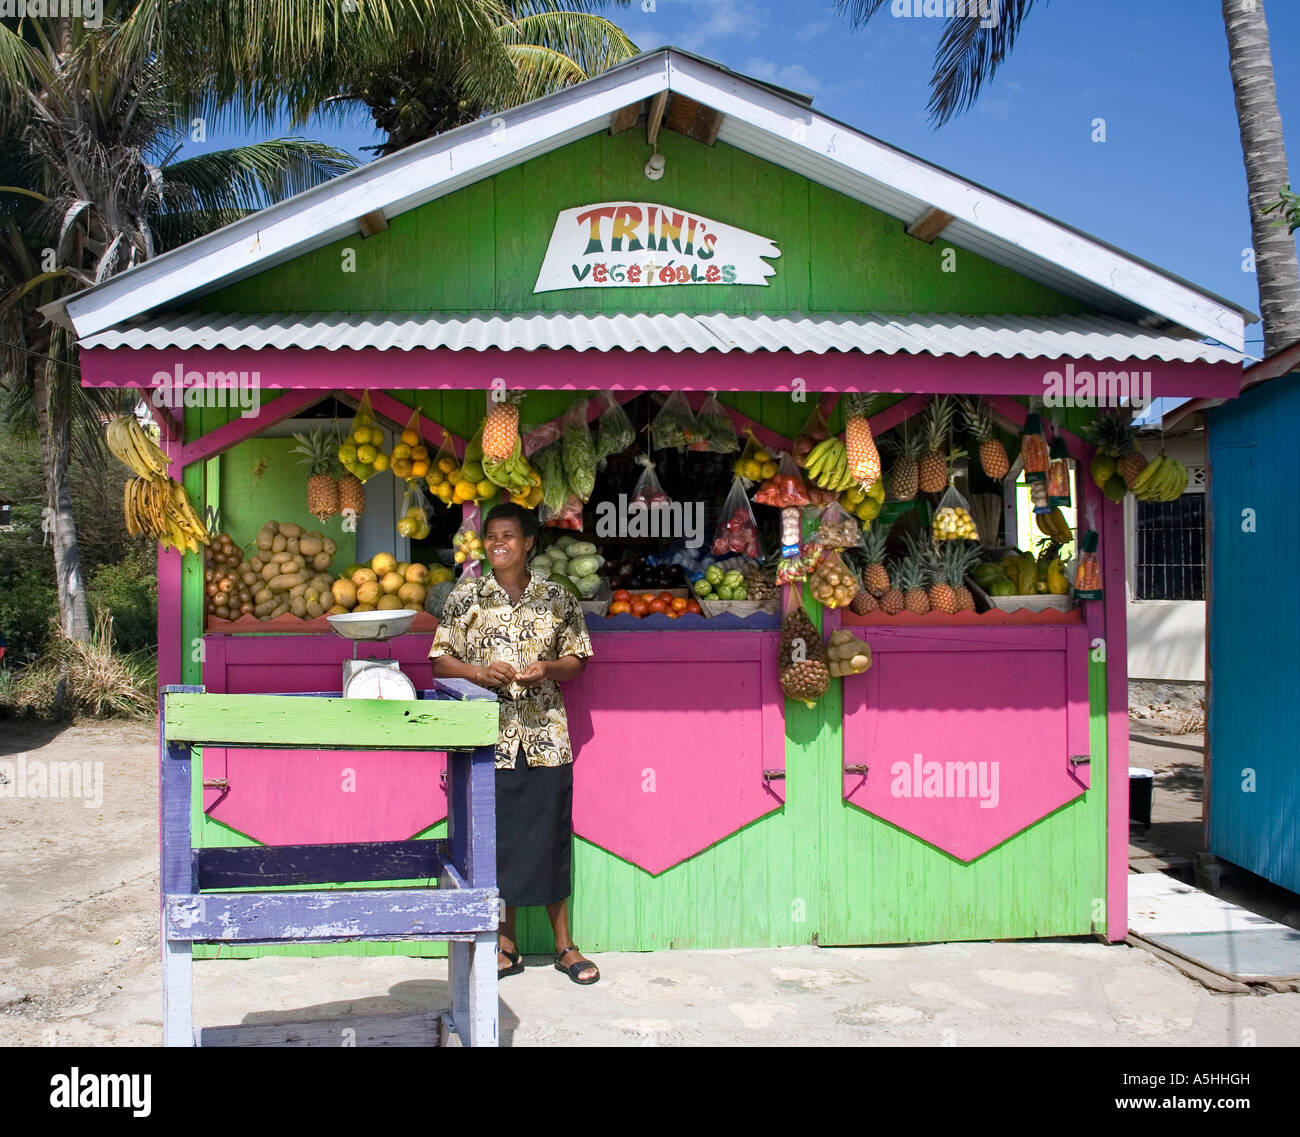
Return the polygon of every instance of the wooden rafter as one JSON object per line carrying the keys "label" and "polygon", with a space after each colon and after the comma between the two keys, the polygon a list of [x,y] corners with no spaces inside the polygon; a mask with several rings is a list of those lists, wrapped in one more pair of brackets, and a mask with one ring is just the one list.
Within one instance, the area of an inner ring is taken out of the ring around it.
{"label": "wooden rafter", "polygon": [[378,209],[367,213],[360,217],[358,223],[363,238],[368,238],[388,229],[388,221],[383,209]]}
{"label": "wooden rafter", "polygon": [[646,128],[646,139],[648,144],[653,146],[656,142],[658,134],[663,118],[668,98],[668,92],[664,90],[659,92],[652,97],[647,117]]}
{"label": "wooden rafter", "polygon": [[926,243],[931,243],[954,220],[954,216],[935,207],[930,207],[905,228],[907,235]]}

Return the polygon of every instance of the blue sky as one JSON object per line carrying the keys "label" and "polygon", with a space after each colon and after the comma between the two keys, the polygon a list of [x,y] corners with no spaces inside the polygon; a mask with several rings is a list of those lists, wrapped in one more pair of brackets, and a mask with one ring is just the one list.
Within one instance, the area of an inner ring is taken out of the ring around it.
{"label": "blue sky", "polygon": [[[1244,174],[1219,0],[1041,0],[1024,26],[1014,53],[971,111],[936,131],[927,124],[928,76],[941,22],[931,18],[894,18],[887,8],[856,33],[827,4],[736,0],[634,0],[630,6],[605,11],[643,50],[670,44],[689,49],[737,70],[814,96],[814,108],[1134,253],[1257,312],[1256,277],[1242,271],[1242,251],[1251,243]],[[1300,158],[1300,72],[1293,47],[1300,42],[1300,2],[1271,0],[1267,7],[1279,101],[1294,173]],[[359,154],[360,147],[376,140],[367,115],[346,124],[314,124],[303,132]],[[210,133],[206,148],[250,139],[246,131]],[[1247,351],[1259,354],[1260,335],[1257,324],[1248,331]],[[1105,119],[1106,142],[1091,141],[1095,118]]]}

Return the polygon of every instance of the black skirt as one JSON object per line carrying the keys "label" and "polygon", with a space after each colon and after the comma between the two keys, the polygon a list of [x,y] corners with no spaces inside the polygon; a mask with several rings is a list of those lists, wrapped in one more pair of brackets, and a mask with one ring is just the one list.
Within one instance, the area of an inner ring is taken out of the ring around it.
{"label": "black skirt", "polygon": [[542,906],[560,901],[571,895],[572,793],[572,763],[559,766],[528,766],[522,745],[516,755],[514,768],[495,770],[497,867],[498,893],[507,906]]}

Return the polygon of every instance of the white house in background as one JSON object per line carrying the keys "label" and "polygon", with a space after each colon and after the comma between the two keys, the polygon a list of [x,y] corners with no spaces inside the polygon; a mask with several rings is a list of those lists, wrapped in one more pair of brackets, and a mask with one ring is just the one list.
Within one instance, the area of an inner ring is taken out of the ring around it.
{"label": "white house in background", "polygon": [[1192,414],[1161,430],[1162,414],[1174,409],[1158,399],[1136,420],[1145,426],[1138,447],[1149,460],[1162,450],[1188,467],[1189,477],[1185,493],[1174,502],[1138,502],[1129,494],[1124,501],[1127,555],[1128,671],[1130,679],[1205,681],[1207,557],[1206,528],[1207,451],[1204,413]]}

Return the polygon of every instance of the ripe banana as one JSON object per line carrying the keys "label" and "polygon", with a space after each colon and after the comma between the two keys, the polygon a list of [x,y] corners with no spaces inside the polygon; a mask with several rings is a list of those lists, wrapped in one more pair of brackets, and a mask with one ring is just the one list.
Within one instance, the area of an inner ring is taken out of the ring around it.
{"label": "ripe banana", "polygon": [[131,469],[134,474],[145,479],[154,479],[167,476],[167,468],[172,459],[156,446],[140,426],[133,415],[119,415],[110,422],[106,430],[106,444],[113,455]]}
{"label": "ripe banana", "polygon": [[1163,452],[1145,466],[1142,471],[1134,480],[1133,484],[1130,488],[1135,498],[1142,500],[1147,500],[1144,496],[1148,487],[1154,484],[1157,475],[1165,462],[1165,456]]}

